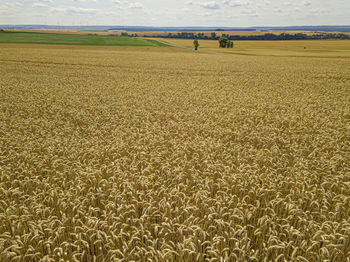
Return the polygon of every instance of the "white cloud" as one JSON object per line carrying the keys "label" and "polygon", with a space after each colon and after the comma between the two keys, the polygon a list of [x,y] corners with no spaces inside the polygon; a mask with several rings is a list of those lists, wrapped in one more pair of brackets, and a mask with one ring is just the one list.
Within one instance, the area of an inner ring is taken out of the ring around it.
{"label": "white cloud", "polygon": [[213,13],[209,12],[204,12],[206,13],[201,13],[200,16],[207,17],[213,16]]}
{"label": "white cloud", "polygon": [[79,2],[83,3],[90,2],[98,2],[95,0],[72,0],[75,2]]}
{"label": "white cloud", "polygon": [[249,16],[252,17],[256,17],[259,15],[255,12],[257,11],[251,10],[247,10],[245,11],[241,11],[240,14],[243,15]]}
{"label": "white cloud", "polygon": [[49,6],[48,5],[44,3],[40,2],[35,2],[33,5],[33,7],[41,8],[45,8]]}
{"label": "white cloud", "polygon": [[113,0],[112,2],[115,6],[112,8],[120,10],[124,10],[126,6],[124,1],[120,0]]}
{"label": "white cloud", "polygon": [[330,13],[328,12],[330,11],[325,8],[315,8],[311,10],[311,13],[315,15],[324,15]]}
{"label": "white cloud", "polygon": [[303,3],[303,5],[308,6],[312,5],[311,4],[311,1],[309,0],[304,0]]}
{"label": "white cloud", "polygon": [[93,15],[97,14],[99,10],[97,9],[88,8],[84,8],[78,7],[69,6],[67,7],[59,7],[53,8],[50,10],[54,13],[62,13],[74,15]]}
{"label": "white cloud", "polygon": [[139,9],[143,8],[143,4],[139,2],[137,2],[129,4],[128,8],[133,9]]}
{"label": "white cloud", "polygon": [[19,2],[6,2],[3,6],[6,8],[13,8],[13,9],[21,7],[23,5]]}
{"label": "white cloud", "polygon": [[[226,5],[227,5],[231,7],[236,7],[247,6],[251,3],[247,0],[225,0],[222,2]],[[263,1],[265,2],[260,4],[268,4],[271,2]]]}
{"label": "white cloud", "polygon": [[33,5],[32,6],[36,8],[44,8],[48,7],[49,2],[50,3],[53,3],[53,0],[37,0],[37,2],[33,3]]}
{"label": "white cloud", "polygon": [[18,2],[7,2],[1,5],[0,6],[0,14],[7,14],[5,15],[16,13],[22,6],[22,4]]}
{"label": "white cloud", "polygon": [[220,9],[220,7],[216,2],[212,1],[213,2],[208,2],[201,4],[202,7],[208,9]]}
{"label": "white cloud", "polygon": [[236,1],[224,0],[223,4],[224,3],[226,5],[228,5],[232,7],[237,7],[245,5],[242,3],[243,2],[238,0]]}
{"label": "white cloud", "polygon": [[[45,23],[54,25],[58,23],[63,24],[78,24],[87,25],[91,24],[122,25],[176,26],[202,25],[207,26],[241,26],[272,25],[276,26],[289,25],[314,25],[327,23],[332,24],[348,24],[350,13],[350,0],[241,0],[190,0],[172,1],[150,0],[52,0],[0,0],[0,24],[24,24]],[[45,8],[50,11],[44,13]],[[257,15],[260,19],[254,19]]]}

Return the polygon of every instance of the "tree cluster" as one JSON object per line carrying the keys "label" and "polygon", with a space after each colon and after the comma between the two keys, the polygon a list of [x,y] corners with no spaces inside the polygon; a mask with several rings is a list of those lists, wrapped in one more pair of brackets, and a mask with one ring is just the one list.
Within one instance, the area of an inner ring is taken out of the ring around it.
{"label": "tree cluster", "polygon": [[234,44],[233,41],[232,41],[226,37],[221,37],[219,40],[219,47],[222,48],[233,48]]}
{"label": "tree cluster", "polygon": [[[309,40],[330,39],[350,39],[350,35],[341,33],[322,33],[314,34],[310,35],[302,33],[297,33],[293,34],[285,33],[278,34],[268,33],[261,35],[233,35],[227,34],[217,35],[214,31],[209,35],[205,35],[204,33],[184,32],[178,32],[176,33],[169,33],[166,35],[152,35],[154,36],[147,35],[143,35],[143,37],[169,38],[186,39],[211,40],[218,40],[222,37],[226,37],[228,40],[232,40],[236,41],[238,40],[242,41],[247,40]],[[134,36],[134,34],[129,35],[126,32],[121,35],[128,36]]]}
{"label": "tree cluster", "polygon": [[122,31],[121,36],[137,37],[138,37],[138,34],[137,33],[131,34],[126,33],[128,32],[123,32]]}

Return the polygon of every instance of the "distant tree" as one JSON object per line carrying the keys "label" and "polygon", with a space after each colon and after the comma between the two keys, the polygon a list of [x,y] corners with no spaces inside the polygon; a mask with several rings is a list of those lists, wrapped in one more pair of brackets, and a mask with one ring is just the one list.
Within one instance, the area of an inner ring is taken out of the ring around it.
{"label": "distant tree", "polygon": [[197,40],[196,38],[193,42],[194,46],[194,49],[197,50],[198,50],[199,44],[198,38]]}
{"label": "distant tree", "polygon": [[214,39],[216,38],[216,33],[214,32],[211,33],[211,38]]}
{"label": "distant tree", "polygon": [[224,48],[226,48],[227,47],[228,39],[227,37],[220,37],[219,42],[219,47]]}
{"label": "distant tree", "polygon": [[203,39],[205,37],[204,33],[198,33],[196,37],[196,38],[201,39]]}
{"label": "distant tree", "polygon": [[233,48],[234,44],[232,40],[230,43],[230,48]]}

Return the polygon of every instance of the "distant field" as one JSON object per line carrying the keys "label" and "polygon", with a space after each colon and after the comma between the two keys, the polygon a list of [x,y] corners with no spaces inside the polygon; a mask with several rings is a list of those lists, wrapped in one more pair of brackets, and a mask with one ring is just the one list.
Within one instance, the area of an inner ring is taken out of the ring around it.
{"label": "distant field", "polygon": [[[323,57],[350,57],[350,40],[309,40],[287,41],[234,41],[235,45],[233,49],[218,48],[218,40],[199,40],[200,50],[206,50],[229,53],[235,54],[248,55],[275,56],[292,56]],[[158,38],[161,40],[176,45],[189,47],[193,47],[193,40],[189,39]]]}
{"label": "distant field", "polygon": [[160,43],[151,39],[139,39],[129,37],[113,36],[99,35],[91,34],[93,35],[75,34],[58,34],[52,33],[16,32],[6,31],[0,33],[0,43],[20,43],[43,44],[52,44],[75,45],[91,45],[124,46],[164,46]]}
{"label": "distant field", "polygon": [[108,30],[79,30],[79,32],[89,32],[87,33],[91,32],[98,33],[108,32]]}

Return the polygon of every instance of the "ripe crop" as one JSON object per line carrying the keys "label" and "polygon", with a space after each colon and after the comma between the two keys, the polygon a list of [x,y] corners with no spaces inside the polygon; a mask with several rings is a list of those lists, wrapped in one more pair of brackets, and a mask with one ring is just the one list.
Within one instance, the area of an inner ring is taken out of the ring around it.
{"label": "ripe crop", "polygon": [[[220,48],[218,40],[199,40],[200,50],[205,50],[204,52],[209,51],[213,53],[217,52],[243,55],[263,56],[302,57],[325,58],[333,58],[350,59],[350,41],[346,40],[327,40],[321,41],[305,40],[283,41],[234,41],[234,48]],[[179,46],[193,47],[193,40],[189,39],[158,38],[158,40]],[[157,38],[149,38],[153,40]]]}
{"label": "ripe crop", "polygon": [[350,74],[348,58],[264,57],[198,53],[170,48],[85,47],[1,45],[0,53],[0,261],[292,261],[350,261]]}

